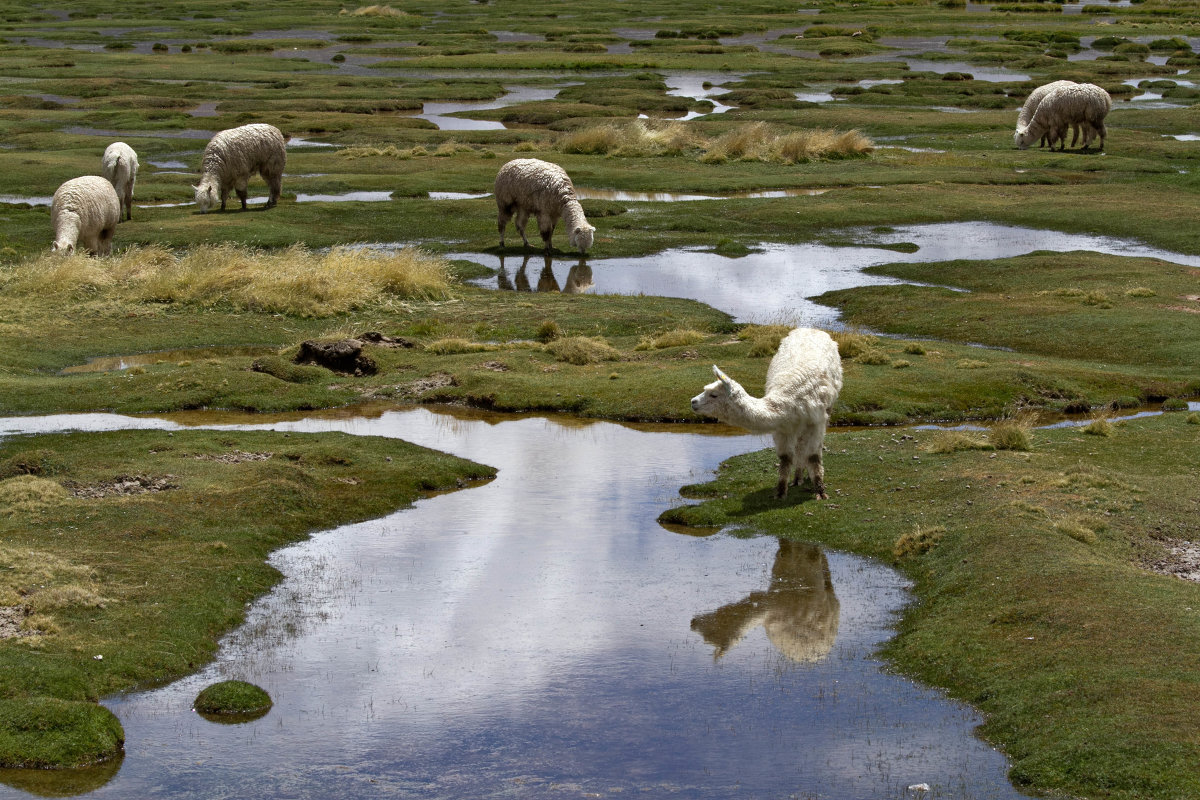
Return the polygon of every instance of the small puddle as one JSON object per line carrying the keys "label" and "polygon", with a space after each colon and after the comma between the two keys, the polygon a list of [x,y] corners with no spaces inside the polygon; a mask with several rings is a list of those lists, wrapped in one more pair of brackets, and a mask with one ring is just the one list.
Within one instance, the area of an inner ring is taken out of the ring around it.
{"label": "small puddle", "polygon": [[[722,800],[732,797],[903,797],[909,784],[928,783],[940,798],[1021,798],[1006,780],[1006,760],[971,734],[982,719],[974,710],[891,672],[872,655],[891,635],[897,614],[908,601],[906,580],[881,564],[807,543],[669,532],[654,522],[683,484],[706,479],[723,458],[767,445],[763,437],[720,434],[719,426],[631,426],[567,419],[419,409],[265,417],[222,413],[156,418],[100,414],[0,419],[0,435],[65,430],[180,429],[184,424],[242,430],[329,431],[399,438],[496,466],[499,476],[486,485],[426,499],[387,517],[323,532],[269,556],[285,580],[247,610],[247,622],[223,639],[214,664],[161,689],[106,698],[127,734],[122,768],[93,797],[207,798],[230,791],[244,797],[306,796],[368,798],[386,795],[429,798],[642,794]],[[276,704],[265,718],[235,726],[211,724],[189,710],[199,687],[227,678],[248,679],[268,690]]]}
{"label": "small puddle", "polygon": [[50,206],[53,200],[52,196],[24,196],[4,194],[0,196],[0,204],[24,205],[37,206]]}
{"label": "small puddle", "polygon": [[[903,283],[897,278],[863,272],[867,267],[898,262],[903,263],[1008,258],[1040,250],[1064,252],[1078,250],[1128,256],[1151,257],[1200,268],[1200,256],[1175,253],[1116,238],[1014,227],[983,222],[963,222],[902,227],[881,235],[859,230],[841,232],[860,243],[853,246],[832,246],[816,243],[761,245],[761,250],[735,258],[693,249],[676,249],[638,258],[588,258],[596,293],[665,296],[695,299],[731,314],[737,321],[767,323],[782,321],[825,328],[840,328],[839,311],[810,299],[830,290]],[[480,287],[503,288],[501,257],[492,253],[457,255],[497,271],[496,276],[475,281]],[[567,257],[552,267],[557,285],[563,285],[574,259]],[[911,253],[888,250],[886,245],[913,243],[919,248]]]}
{"label": "small puddle", "polygon": [[528,102],[542,101],[554,99],[561,90],[563,86],[546,88],[536,87],[505,86],[506,94],[494,100],[478,102],[424,102],[421,114],[413,115],[431,122],[441,130],[502,130],[506,128],[503,122],[489,120],[480,120],[449,116],[453,114],[484,110],[493,110]]}
{"label": "small puddle", "polygon": [[382,202],[391,200],[393,192],[389,191],[353,191],[340,194],[312,194],[298,193],[295,197],[295,201],[299,203],[312,202]]}
{"label": "small puddle", "polygon": [[121,371],[137,366],[147,366],[162,363],[175,363],[213,358],[223,358],[235,356],[258,356],[276,352],[277,348],[265,346],[217,346],[148,352],[139,354],[90,358],[86,363],[61,369],[61,374],[72,374]]}
{"label": "small puddle", "polygon": [[688,120],[707,114],[715,114],[724,113],[736,107],[720,103],[718,97],[728,91],[723,84],[739,80],[747,73],[693,73],[665,73],[663,77],[668,88],[667,95],[690,98],[697,101],[707,101],[713,104],[713,110],[706,112],[689,112],[680,120]]}

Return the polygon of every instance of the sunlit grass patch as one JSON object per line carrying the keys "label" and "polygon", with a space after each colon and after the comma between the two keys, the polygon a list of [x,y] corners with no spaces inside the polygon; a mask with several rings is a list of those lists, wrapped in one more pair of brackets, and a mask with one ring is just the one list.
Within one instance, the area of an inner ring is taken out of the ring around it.
{"label": "sunlit grass patch", "polygon": [[1125,295],[1129,297],[1154,297],[1157,293],[1152,289],[1145,287],[1134,287],[1125,291]]}
{"label": "sunlit grass patch", "polygon": [[462,338],[450,337],[431,342],[424,348],[429,352],[439,355],[450,355],[468,353],[486,352],[498,349],[495,345],[473,342]]}
{"label": "sunlit grass patch", "polygon": [[1098,532],[1106,529],[1104,523],[1082,515],[1073,515],[1056,519],[1053,523],[1055,530],[1085,544],[1095,544],[1098,540]]}
{"label": "sunlit grass patch", "polygon": [[39,513],[67,501],[71,495],[64,487],[55,481],[33,475],[20,475],[0,481],[0,515],[10,516],[18,514]]}
{"label": "sunlit grass patch", "polygon": [[1200,425],[1200,413],[1194,412],[1187,416],[1186,420],[1187,424]]}
{"label": "sunlit grass patch", "polygon": [[778,325],[749,325],[743,328],[737,335],[740,340],[752,342],[749,353],[750,357],[772,357],[778,349],[780,342],[793,328],[788,325],[776,324]]}
{"label": "sunlit grass patch", "polygon": [[995,449],[992,443],[980,435],[965,431],[944,431],[937,434],[922,448],[928,452],[933,453],[949,453],[961,451],[980,450],[991,450]]}
{"label": "sunlit grass patch", "polygon": [[642,339],[633,349],[640,351],[662,349],[674,347],[683,347],[699,343],[707,338],[704,333],[691,329],[676,329],[666,331],[655,336]]}
{"label": "sunlit grass patch", "polygon": [[577,365],[585,365],[608,361],[616,361],[621,359],[621,353],[601,338],[577,336],[556,339],[546,344],[546,350],[554,355],[558,360]]}
{"label": "sunlit grass patch", "polygon": [[1084,433],[1091,435],[1106,437],[1111,436],[1115,428],[1107,415],[1102,413],[1093,418],[1087,425],[1082,428]]}
{"label": "sunlit grass patch", "polygon": [[410,17],[415,16],[402,10],[394,8],[389,5],[376,4],[376,5],[361,6],[351,11],[344,8],[340,10],[339,14],[353,16],[395,17],[397,18]]}
{"label": "sunlit grass patch", "polygon": [[724,163],[730,161],[759,161],[790,164],[812,160],[864,156],[873,151],[873,142],[859,131],[809,130],[783,130],[764,122],[745,123],[713,137],[706,137],[691,127],[678,122],[654,123],[639,120],[625,124],[608,122],[563,134],[556,144],[556,149],[567,153],[637,157],[689,154],[706,163]]}
{"label": "sunlit grass patch", "polygon": [[117,255],[102,259],[44,254],[18,264],[0,276],[0,287],[12,294],[61,294],[72,297],[102,295],[133,302],[185,303],[208,307],[218,306],[312,317],[327,316],[395,299],[422,300],[444,297],[449,285],[448,262],[414,248],[387,253],[340,247],[316,253],[299,244],[280,250],[261,250],[238,245],[200,246],[177,254],[161,246],[133,247]]}
{"label": "sunlit grass patch", "polygon": [[998,421],[989,428],[989,440],[996,450],[1027,451],[1032,448],[1032,431],[1036,423],[1036,416],[1034,412],[1028,411],[1019,411],[1014,415]]}
{"label": "sunlit grass patch", "polygon": [[837,331],[829,333],[832,339],[837,343],[840,357],[844,359],[854,359],[868,352],[873,350],[878,341],[877,337],[866,334],[849,331]]}
{"label": "sunlit grass patch", "polygon": [[957,361],[955,365],[957,369],[981,369],[986,368],[990,365],[988,362],[976,359],[963,358]]}
{"label": "sunlit grass patch", "polygon": [[913,530],[903,534],[897,539],[893,548],[893,554],[896,559],[901,559],[909,556],[922,554],[929,551],[939,543],[947,531],[944,526],[934,526],[924,527],[917,525]]}

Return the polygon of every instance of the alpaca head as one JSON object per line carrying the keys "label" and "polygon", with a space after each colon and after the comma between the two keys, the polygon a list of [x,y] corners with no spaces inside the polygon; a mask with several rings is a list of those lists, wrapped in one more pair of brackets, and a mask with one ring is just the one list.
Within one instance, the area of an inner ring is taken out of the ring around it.
{"label": "alpaca head", "polygon": [[195,201],[202,214],[206,212],[220,203],[220,195],[216,181],[209,176],[205,176],[198,185],[193,186],[195,193]]}
{"label": "alpaca head", "polygon": [[702,393],[691,399],[691,406],[694,411],[703,415],[722,419],[727,415],[726,411],[735,404],[735,396],[741,389],[740,385],[714,365],[713,370],[718,380],[707,385]]}
{"label": "alpaca head", "polygon": [[1014,142],[1017,148],[1023,150],[1028,148],[1036,139],[1030,132],[1028,127],[1018,128],[1014,133]]}
{"label": "alpaca head", "polygon": [[56,253],[60,253],[64,255],[69,256],[74,254],[75,246],[75,242],[56,241],[52,244],[51,251]]}
{"label": "alpaca head", "polygon": [[570,246],[576,247],[582,252],[586,252],[591,246],[593,242],[595,227],[585,222],[574,228],[570,231],[568,239]]}

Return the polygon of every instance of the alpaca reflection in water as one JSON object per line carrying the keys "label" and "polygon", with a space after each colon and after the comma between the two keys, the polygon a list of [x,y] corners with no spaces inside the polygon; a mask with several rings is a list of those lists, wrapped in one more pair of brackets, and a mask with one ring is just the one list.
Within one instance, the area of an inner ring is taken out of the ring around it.
{"label": "alpaca reflection in water", "polygon": [[[560,288],[552,269],[552,257],[548,254],[543,254],[544,265],[537,279],[536,292],[559,292],[567,294],[578,294],[586,291],[594,286],[591,268],[582,257],[571,267],[564,285]],[[526,272],[531,255],[524,255],[521,266],[510,280],[505,268],[504,255],[499,255],[498,288],[505,291],[534,292]]]}
{"label": "alpaca reflection in water", "polygon": [[823,659],[832,649],[838,631],[840,604],[834,592],[827,559],[822,550],[815,544],[781,539],[772,571],[770,586],[765,590],[751,592],[746,598],[692,618],[691,629],[700,633],[706,642],[714,646],[714,660],[718,660],[760,623],[773,645],[787,658],[800,664]]}

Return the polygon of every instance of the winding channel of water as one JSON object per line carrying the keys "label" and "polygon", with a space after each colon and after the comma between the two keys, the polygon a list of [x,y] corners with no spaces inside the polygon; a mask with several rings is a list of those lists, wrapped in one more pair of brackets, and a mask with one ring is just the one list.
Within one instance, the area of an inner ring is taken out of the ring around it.
{"label": "winding channel of water", "polygon": [[[810,544],[672,533],[654,522],[683,484],[705,479],[723,458],[765,445],[761,437],[713,434],[716,426],[656,428],[558,418],[506,416],[417,408],[270,418],[214,413],[161,418],[98,414],[0,419],[0,435],[86,429],[214,427],[395,437],[497,466],[498,478],[485,486],[426,499],[390,516],[317,534],[270,557],[286,579],[249,610],[247,624],[225,637],[214,664],[165,688],[106,699],[125,727],[127,753],[119,770],[90,796],[179,798],[407,796],[420,798],[614,796],[881,798],[906,797],[908,785],[927,782],[941,798],[1020,798],[1005,779],[1005,759],[970,734],[981,720],[972,709],[885,670],[873,656],[906,601],[905,581],[888,567]],[[208,682],[232,677],[253,681],[269,690],[276,704],[267,717],[240,725],[214,725],[189,710],[194,694]],[[27,796],[0,785],[0,798]]]}

